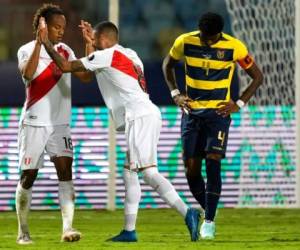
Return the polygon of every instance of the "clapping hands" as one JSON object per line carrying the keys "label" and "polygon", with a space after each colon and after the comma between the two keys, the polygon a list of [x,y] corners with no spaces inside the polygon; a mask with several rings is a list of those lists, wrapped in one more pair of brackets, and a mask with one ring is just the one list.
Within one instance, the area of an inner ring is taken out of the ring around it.
{"label": "clapping hands", "polygon": [[48,31],[46,22],[44,17],[40,17],[39,22],[38,28],[37,31],[36,40],[40,43],[42,44],[48,41]]}

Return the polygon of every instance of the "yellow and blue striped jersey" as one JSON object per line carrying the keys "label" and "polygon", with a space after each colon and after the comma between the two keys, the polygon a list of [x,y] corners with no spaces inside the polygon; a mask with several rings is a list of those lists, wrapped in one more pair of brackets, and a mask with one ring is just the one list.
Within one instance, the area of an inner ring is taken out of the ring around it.
{"label": "yellow and blue striped jersey", "polygon": [[253,59],[249,55],[246,46],[239,40],[227,34],[223,33],[219,41],[211,46],[207,46],[200,41],[199,31],[196,31],[183,34],[176,39],[173,46],[170,51],[170,56],[176,60],[184,59],[185,63],[185,69],[186,91],[188,96],[193,100],[190,104],[192,108],[196,110],[205,109],[217,109],[219,102],[230,101],[230,87],[236,63],[237,61],[245,70],[253,65]]}

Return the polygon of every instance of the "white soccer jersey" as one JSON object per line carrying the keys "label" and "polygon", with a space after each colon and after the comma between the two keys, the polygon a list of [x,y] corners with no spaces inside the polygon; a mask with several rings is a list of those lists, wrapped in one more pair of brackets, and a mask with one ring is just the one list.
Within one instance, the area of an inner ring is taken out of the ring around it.
{"label": "white soccer jersey", "polygon": [[110,111],[115,122],[118,131],[125,125],[125,120],[130,121],[140,117],[152,114],[157,114],[160,118],[160,111],[151,101],[146,91],[146,84],[143,73],[143,65],[140,59],[137,55],[135,51],[123,47],[118,44],[110,48],[93,52],[87,57],[81,58],[82,63],[86,69],[95,72],[99,88],[101,92],[106,105]]}
{"label": "white soccer jersey", "polygon": [[[69,124],[71,109],[71,73],[63,73],[56,65],[50,57],[42,45],[40,53],[40,56],[37,68],[32,80],[28,82],[24,77],[23,80],[26,86],[26,99],[24,104],[20,121],[26,124],[36,126],[51,126],[56,125]],[[18,58],[19,69],[21,69],[31,56],[35,45],[35,41],[32,41],[20,47],[17,54]],[[54,46],[56,50],[69,61],[76,60],[74,53],[65,43],[60,43]]]}

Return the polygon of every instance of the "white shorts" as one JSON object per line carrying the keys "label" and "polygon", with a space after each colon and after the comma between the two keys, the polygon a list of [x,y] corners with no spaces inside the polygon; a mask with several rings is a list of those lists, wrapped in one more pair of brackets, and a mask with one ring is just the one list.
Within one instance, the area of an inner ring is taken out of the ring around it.
{"label": "white shorts", "polygon": [[161,120],[158,116],[154,115],[149,115],[138,118],[132,121],[126,123],[125,135],[129,153],[128,151],[126,162],[125,164],[129,165],[130,169],[142,168],[154,165],[157,166],[157,146],[159,139],[160,132],[162,124]]}
{"label": "white shorts", "polygon": [[50,159],[54,157],[58,157],[62,156],[73,157],[73,149],[69,125],[45,126],[34,126],[23,124],[20,126],[18,138],[19,156],[19,165],[22,170],[35,169],[42,168],[43,164],[44,156],[44,151],[46,151],[50,157]]}

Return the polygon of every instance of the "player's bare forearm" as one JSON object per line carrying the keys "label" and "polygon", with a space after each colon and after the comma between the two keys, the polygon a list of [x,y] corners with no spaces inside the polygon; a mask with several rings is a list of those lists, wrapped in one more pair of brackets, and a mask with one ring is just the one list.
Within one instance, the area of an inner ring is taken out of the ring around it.
{"label": "player's bare forearm", "polygon": [[64,73],[69,72],[77,72],[86,71],[86,69],[80,60],[68,61],[59,54],[54,48],[52,44],[49,40],[48,40],[43,43],[47,52],[57,65]]}
{"label": "player's bare forearm", "polygon": [[252,78],[252,82],[250,84],[243,93],[240,98],[242,100],[246,103],[248,102],[250,98],[254,95],[258,87],[262,84],[263,80],[263,75],[261,71],[255,63],[250,67],[250,68],[245,70],[250,77]]}
{"label": "player's bare forearm", "polygon": [[88,44],[87,42],[85,49],[85,55],[87,56],[94,52],[95,50],[92,44]]}
{"label": "player's bare forearm", "polygon": [[52,44],[49,40],[47,40],[44,42],[44,46],[49,55],[54,61],[60,69],[64,72],[71,72],[71,67],[70,62],[69,62],[58,53],[55,50]]}
{"label": "player's bare forearm", "polygon": [[163,62],[162,68],[165,80],[168,86],[170,91],[171,91],[178,88],[176,81],[175,70],[175,66],[178,61],[174,60],[173,58],[168,55],[167,56]]}
{"label": "player's bare forearm", "polygon": [[74,75],[79,79],[80,79],[81,82],[86,83],[90,83],[92,80],[94,75],[93,72],[89,71],[86,71],[82,72],[73,72]]}

